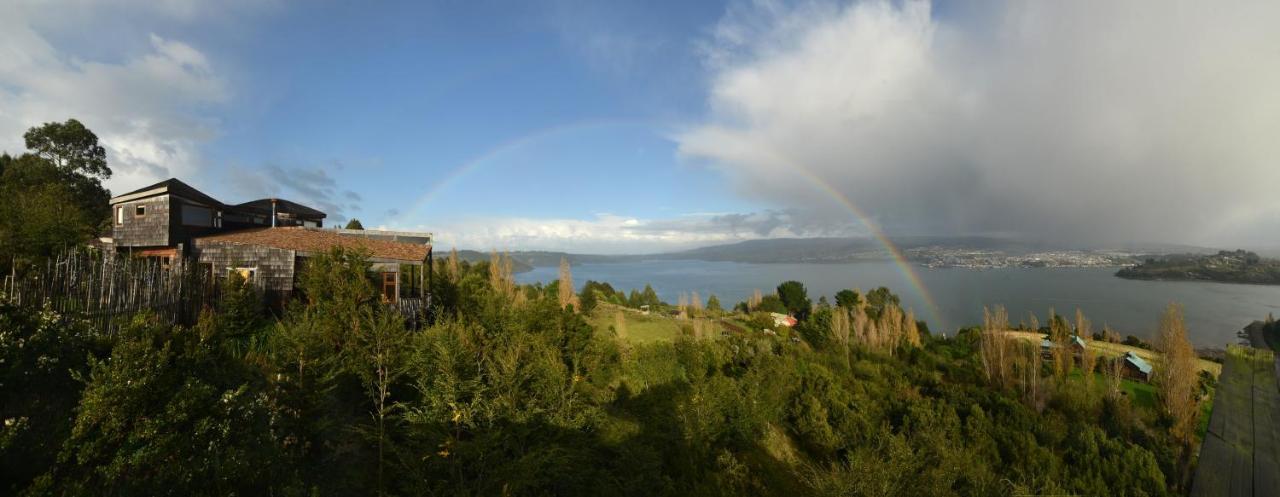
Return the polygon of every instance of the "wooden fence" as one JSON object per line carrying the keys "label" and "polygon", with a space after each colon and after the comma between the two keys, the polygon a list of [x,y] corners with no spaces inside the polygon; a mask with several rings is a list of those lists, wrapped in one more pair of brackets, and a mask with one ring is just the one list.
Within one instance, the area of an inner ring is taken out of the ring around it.
{"label": "wooden fence", "polygon": [[156,259],[114,257],[86,251],[70,251],[51,259],[42,267],[27,268],[20,273],[16,270],[5,276],[0,297],[19,307],[38,309],[48,308],[64,316],[86,319],[103,331],[112,331],[138,312],[150,311],[163,320],[178,324],[193,324],[204,307],[215,305],[219,296],[219,286],[212,276],[199,270],[199,264],[179,259],[168,265]]}

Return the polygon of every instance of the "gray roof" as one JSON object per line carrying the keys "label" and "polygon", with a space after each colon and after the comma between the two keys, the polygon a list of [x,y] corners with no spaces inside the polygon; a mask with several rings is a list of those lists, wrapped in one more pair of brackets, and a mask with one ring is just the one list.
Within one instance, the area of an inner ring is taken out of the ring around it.
{"label": "gray roof", "polygon": [[307,218],[326,218],[326,213],[298,203],[283,199],[273,198],[264,198],[235,205],[232,209],[244,211],[253,211],[269,215],[272,211],[272,203],[276,203],[276,212],[293,214]]}
{"label": "gray roof", "polygon": [[1152,371],[1152,367],[1150,363],[1130,351],[1131,352],[1126,352],[1125,358],[1124,358],[1127,363],[1131,364],[1144,374],[1150,374]]}
{"label": "gray roof", "polygon": [[223,203],[175,178],[172,178],[111,198],[109,203],[114,204],[141,199],[163,194],[171,194],[199,203],[215,207],[223,207]]}

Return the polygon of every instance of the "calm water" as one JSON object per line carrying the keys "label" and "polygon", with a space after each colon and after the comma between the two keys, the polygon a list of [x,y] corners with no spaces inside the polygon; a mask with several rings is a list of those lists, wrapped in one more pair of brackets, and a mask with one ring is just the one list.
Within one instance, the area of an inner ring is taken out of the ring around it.
{"label": "calm water", "polygon": [[[902,297],[904,307],[912,308],[935,332],[980,323],[983,305],[1005,304],[1014,323],[1035,311],[1043,324],[1050,306],[1060,313],[1072,315],[1079,306],[1099,330],[1104,322],[1123,334],[1151,337],[1162,309],[1171,301],[1183,304],[1191,337],[1197,346],[1219,346],[1236,341],[1236,332],[1253,320],[1264,318],[1269,311],[1280,315],[1280,286],[1268,286],[1189,282],[1134,281],[1116,278],[1110,268],[1012,268],[981,270],[915,268],[925,288],[937,304],[937,313],[930,312],[920,289],[913,287],[897,266],[890,262],[866,262],[843,264],[761,264],[695,261],[649,261],[633,263],[587,264],[573,266],[574,280],[579,286],[588,279],[608,282],[616,288],[629,289],[651,284],[664,301],[676,303],[679,293],[697,291],[704,299],[713,292],[727,308],[747,298],[755,288],[768,293],[780,282],[794,279],[805,283],[813,300],[824,294],[830,299],[839,289],[886,286]],[[549,282],[557,277],[558,268],[546,267],[517,275],[520,283]]]}

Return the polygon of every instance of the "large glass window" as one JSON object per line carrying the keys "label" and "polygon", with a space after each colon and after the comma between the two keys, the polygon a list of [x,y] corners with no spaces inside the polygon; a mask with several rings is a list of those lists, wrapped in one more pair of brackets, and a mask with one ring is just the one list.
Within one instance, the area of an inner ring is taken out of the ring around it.
{"label": "large glass window", "polygon": [[214,214],[213,210],[205,207],[184,204],[181,208],[181,214],[182,224],[186,226],[214,227]]}

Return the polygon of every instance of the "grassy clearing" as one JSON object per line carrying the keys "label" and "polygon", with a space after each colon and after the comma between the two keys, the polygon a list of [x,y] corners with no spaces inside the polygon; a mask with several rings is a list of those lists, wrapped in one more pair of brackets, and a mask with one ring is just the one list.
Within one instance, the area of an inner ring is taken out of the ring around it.
{"label": "grassy clearing", "polygon": [[[1155,351],[1125,345],[1094,340],[1087,340],[1088,347],[1103,356],[1111,358],[1122,356],[1127,352],[1132,352],[1136,355],[1154,364],[1161,361],[1162,355]],[[1198,366],[1200,371],[1207,371],[1215,377],[1221,375],[1222,364],[1198,358]],[[1007,331],[1005,335],[1017,338],[1039,343],[1044,335],[1038,332],[1012,331]]]}
{"label": "grassy clearing", "polygon": [[624,316],[625,324],[625,330],[619,334],[619,338],[632,343],[644,343],[674,340],[680,333],[680,321],[666,316],[655,314],[646,315],[634,310],[615,306],[599,305],[587,319],[597,330],[606,331],[616,325],[616,316],[619,312]]}

